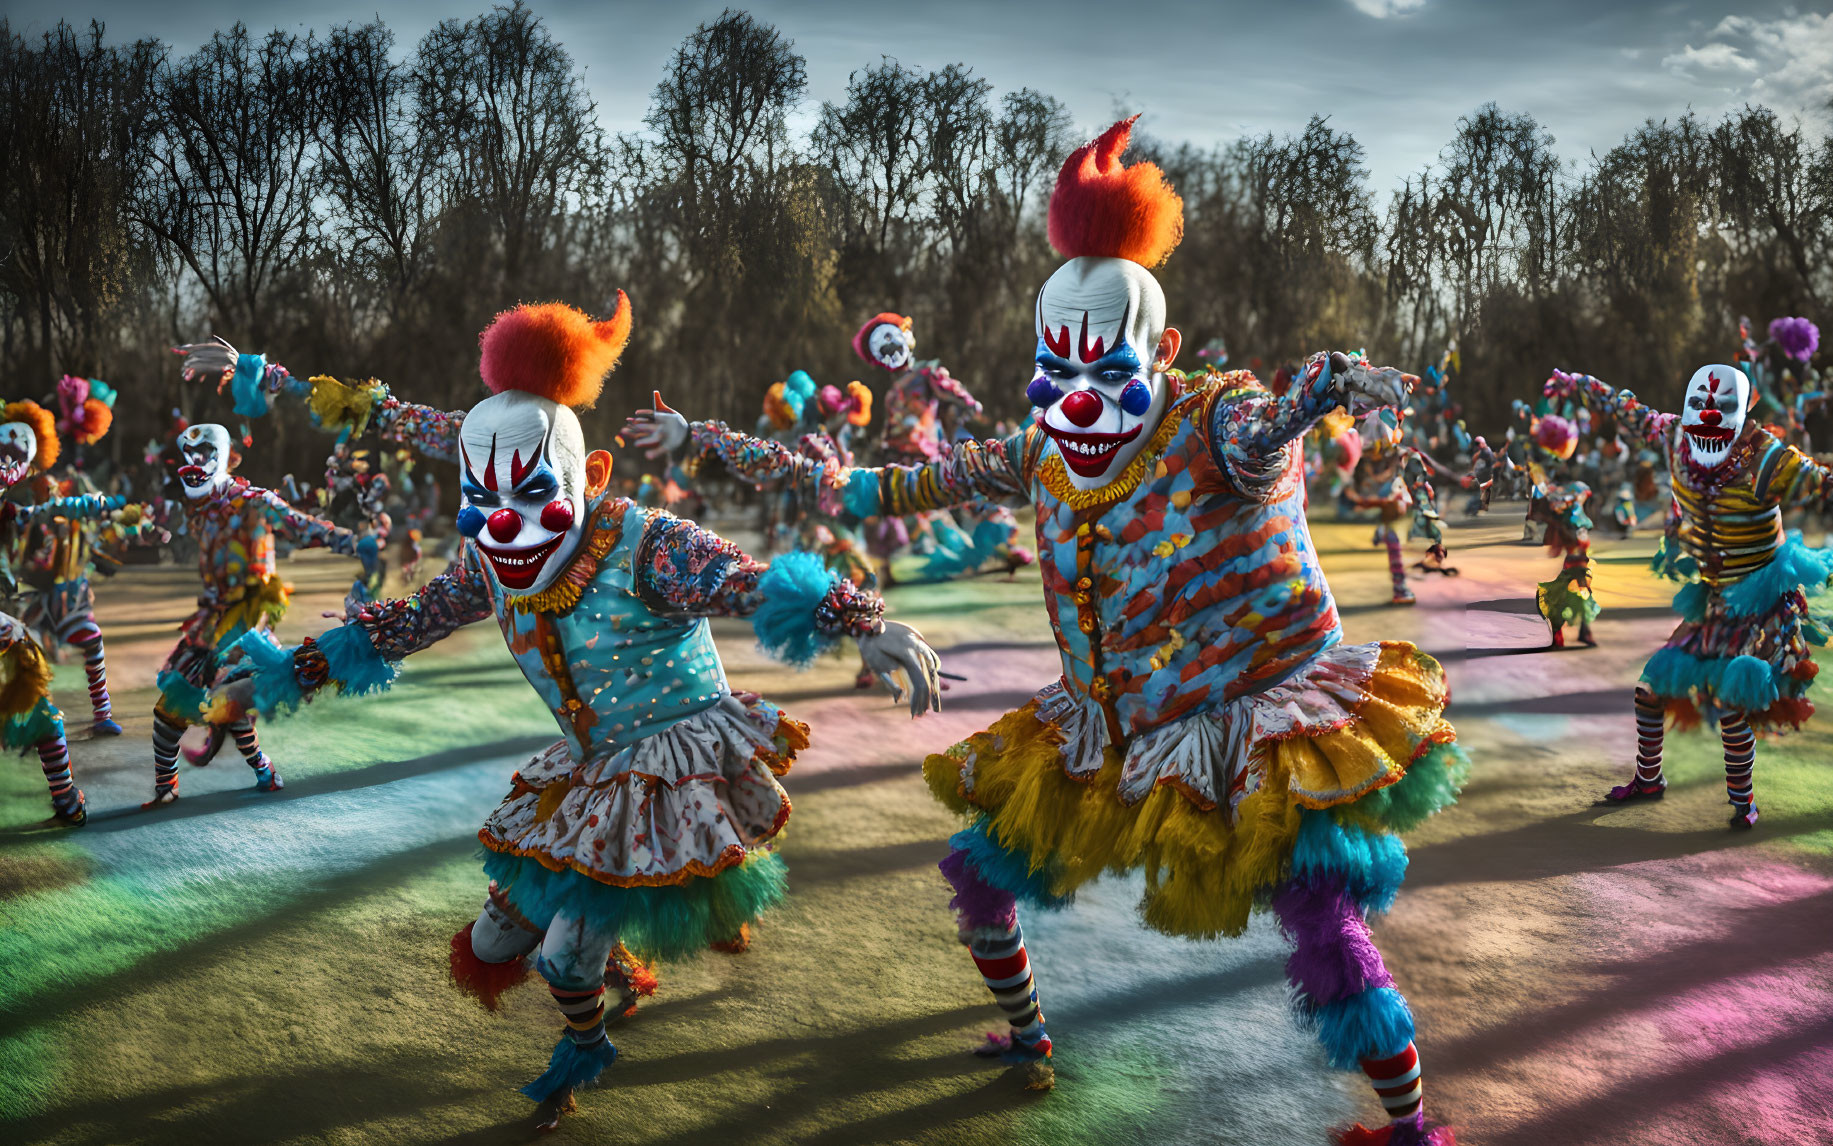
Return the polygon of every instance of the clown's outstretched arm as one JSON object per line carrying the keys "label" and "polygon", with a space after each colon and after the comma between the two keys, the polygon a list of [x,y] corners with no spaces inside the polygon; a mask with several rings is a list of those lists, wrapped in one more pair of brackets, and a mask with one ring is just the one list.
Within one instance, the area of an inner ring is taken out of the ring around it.
{"label": "clown's outstretched arm", "polygon": [[1330,411],[1342,405],[1353,417],[1381,407],[1397,407],[1404,403],[1417,378],[1396,369],[1372,367],[1361,357],[1334,352],[1314,354],[1282,398],[1260,391],[1240,399],[1215,403],[1206,429],[1213,452],[1245,491],[1272,487],[1284,471],[1286,463],[1285,447],[1302,436],[1312,425]]}
{"label": "clown's outstretched arm", "polygon": [[127,505],[125,497],[86,494],[65,498],[57,498],[30,505],[19,505],[16,512],[19,522],[29,524],[41,520],[60,516],[72,520],[98,520]]}
{"label": "clown's outstretched arm", "polygon": [[1443,534],[1436,502],[1436,493],[1430,479],[1430,472],[1424,460],[1418,452],[1409,448],[1406,452],[1403,468],[1403,480],[1413,501],[1413,520],[1410,532],[1411,537],[1422,537],[1435,544],[1443,544]]}
{"label": "clown's outstretched arm", "polygon": [[328,686],[344,694],[358,695],[388,687],[405,657],[431,646],[465,626],[493,616],[492,598],[473,551],[466,545],[459,562],[408,597],[367,603],[349,614],[344,623],[291,648],[282,648],[264,630],[247,634],[240,644],[247,656],[240,671],[212,692],[211,719],[232,719],[253,709],[265,716],[292,710]]}
{"label": "clown's outstretched arm", "polygon": [[1548,398],[1576,400],[1595,413],[1609,414],[1615,418],[1620,426],[1649,444],[1660,447],[1665,445],[1677,420],[1677,415],[1661,412],[1642,404],[1631,391],[1614,389],[1595,377],[1556,370],[1546,383],[1542,391]]}
{"label": "clown's outstretched arm", "polygon": [[1045,436],[1029,427],[1002,440],[959,443],[949,455],[919,467],[891,466],[834,470],[779,443],[730,429],[722,422],[690,422],[664,404],[657,393],[655,408],[636,412],[625,427],[625,438],[654,455],[673,452],[688,444],[697,453],[717,455],[736,478],[755,483],[784,481],[813,494],[819,487],[844,488],[845,510],[854,517],[903,516],[956,506],[980,498],[1000,500],[1029,498],[1029,476],[1041,452]]}
{"label": "clown's outstretched arm", "polygon": [[1821,463],[1794,446],[1780,445],[1772,456],[1759,464],[1756,477],[1759,484],[1759,494],[1772,498],[1785,509],[1808,509],[1824,513],[1833,506],[1833,469]]}
{"label": "clown's outstretched arm", "polygon": [[940,708],[939,659],[914,629],[900,623],[883,621],[884,602],[877,594],[829,571],[816,554],[794,551],[767,565],[748,556],[735,544],[688,521],[663,514],[651,515],[638,549],[635,574],[636,591],[649,607],[664,615],[749,617],[762,647],[774,657],[794,665],[804,665],[843,637],[855,638],[867,667],[884,679],[898,700],[905,694],[895,677],[900,672],[908,681],[912,715]]}
{"label": "clown's outstretched arm", "polygon": [[946,369],[938,366],[928,370],[925,375],[933,393],[940,402],[957,407],[976,418],[983,413],[983,406],[960,381],[952,376]]}
{"label": "clown's outstretched arm", "polygon": [[288,503],[278,493],[263,489],[258,496],[263,512],[257,516],[257,527],[263,520],[266,526],[297,548],[326,548],[344,556],[358,556],[358,536],[350,530],[302,512]]}

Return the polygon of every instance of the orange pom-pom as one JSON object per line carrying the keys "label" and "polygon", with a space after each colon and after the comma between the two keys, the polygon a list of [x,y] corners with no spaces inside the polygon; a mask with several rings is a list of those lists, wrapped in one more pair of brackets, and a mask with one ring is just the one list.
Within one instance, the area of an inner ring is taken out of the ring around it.
{"label": "orange pom-pom", "polygon": [[50,470],[56,463],[62,450],[56,431],[56,419],[51,411],[31,400],[24,400],[5,404],[0,411],[0,422],[23,422],[32,428],[37,441],[37,452],[33,465],[39,471]]}
{"label": "orange pom-pom", "polygon": [[847,414],[847,420],[850,424],[863,427],[871,421],[873,402],[873,394],[867,386],[857,380],[847,383],[847,394],[853,400],[854,408]]}
{"label": "orange pom-pom", "polygon": [[769,387],[766,392],[763,404],[763,413],[773,426],[779,430],[793,427],[799,420],[799,414],[789,406],[785,396],[786,388],[785,383],[779,382]]}
{"label": "orange pom-pom", "polygon": [[1070,154],[1059,174],[1048,208],[1048,236],[1053,247],[1065,258],[1088,256],[1123,258],[1152,268],[1162,262],[1180,242],[1183,232],[1183,203],[1155,163],[1122,164],[1120,157],[1128,144],[1136,116],[1117,122],[1093,142]]}
{"label": "orange pom-pom", "polygon": [[93,444],[105,436],[112,426],[113,412],[111,407],[99,399],[89,397],[83,404],[81,421],[72,427],[72,436],[80,444],[88,445]]}
{"label": "orange pom-pom", "polygon": [[590,406],[601,393],[605,375],[614,367],[628,339],[631,326],[631,310],[625,294],[620,290],[612,317],[596,323],[583,312],[563,303],[526,304],[499,314],[480,336],[480,375],[493,393],[515,390],[536,394],[570,407]]}

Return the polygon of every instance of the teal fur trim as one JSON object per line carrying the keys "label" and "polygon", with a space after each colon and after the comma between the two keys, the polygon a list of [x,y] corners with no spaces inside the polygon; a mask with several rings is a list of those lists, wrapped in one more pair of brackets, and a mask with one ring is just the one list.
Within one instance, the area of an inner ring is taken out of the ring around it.
{"label": "teal fur trim", "polygon": [[1673,599],[1672,606],[1684,622],[1695,623],[1703,620],[1710,597],[1710,588],[1702,582],[1695,581],[1685,585],[1678,591]]}
{"label": "teal fur trim", "polygon": [[1804,544],[1799,531],[1790,531],[1771,561],[1754,573],[1725,590],[1724,597],[1727,615],[1738,617],[1757,616],[1773,610],[1784,595],[1799,590],[1808,596],[1815,596],[1824,591],[1833,572],[1833,550],[1811,548]]}
{"label": "teal fur trim", "polygon": [[190,682],[174,671],[167,670],[159,673],[156,682],[161,694],[160,702],[166,710],[174,715],[190,720],[200,720],[209,698],[205,689]]}
{"label": "teal fur trim", "polygon": [[65,735],[60,712],[48,697],[40,697],[27,712],[8,717],[0,731],[0,741],[7,749],[29,750],[48,740],[60,739]]}
{"label": "teal fur trim", "polygon": [[341,695],[360,696],[388,689],[399,673],[398,665],[388,662],[377,652],[367,631],[358,624],[347,623],[330,630],[316,638],[316,644],[326,658],[330,679],[336,682]]}
{"label": "teal fur trim", "polygon": [[1318,1040],[1323,1045],[1331,1066],[1344,1070],[1358,1070],[1360,1060],[1390,1058],[1402,1052],[1415,1036],[1414,1020],[1405,998],[1392,987],[1368,988],[1355,995],[1317,1007],[1310,1017],[1315,1024]]}
{"label": "teal fur trim", "polygon": [[571,868],[556,872],[532,858],[485,851],[482,869],[505,891],[518,911],[542,929],[559,913],[584,916],[616,933],[630,950],[647,959],[674,959],[693,955],[711,945],[735,940],[743,927],[783,900],[787,893],[787,868],[774,852],[755,853],[745,861],[709,877],[693,877],[678,885],[621,887],[599,882]]}
{"label": "teal fur trim", "polygon": [[1053,866],[1048,858],[1040,864],[1025,854],[1008,848],[992,838],[985,817],[979,817],[967,828],[954,834],[949,841],[950,849],[965,853],[968,863],[986,884],[1010,894],[1028,905],[1050,910],[1059,910],[1073,903],[1074,894],[1060,895],[1051,890],[1050,870]]}
{"label": "teal fur trim", "polygon": [[578,1046],[569,1035],[563,1035],[553,1050],[548,1068],[540,1077],[520,1089],[520,1093],[538,1102],[545,1101],[561,1090],[592,1084],[617,1058],[617,1047],[605,1039],[585,1049]]}
{"label": "teal fur trim", "polygon": [[999,521],[986,520],[977,523],[971,535],[956,531],[955,536],[950,538],[950,547],[940,547],[928,558],[923,568],[923,577],[931,579],[945,580],[975,572],[999,555],[999,550],[1009,542],[1010,528]]}
{"label": "teal fur trim", "polygon": [[252,705],[261,715],[267,717],[296,710],[305,699],[298,682],[295,667],[295,648],[283,648],[267,632],[253,631],[242,636],[239,644],[248,659],[255,667]]}
{"label": "teal fur trim", "polygon": [[816,628],[815,610],[838,580],[817,554],[797,550],[776,558],[757,583],[763,601],[751,619],[760,647],[771,656],[793,666],[804,667],[833,644],[836,638]]}
{"label": "teal fur trim", "polygon": [[234,412],[243,417],[263,417],[269,411],[268,399],[263,386],[266,363],[265,356],[258,354],[239,354],[230,385],[234,403]]}
{"label": "teal fur trim", "polygon": [[1350,804],[1341,806],[1333,812],[1341,822],[1371,824],[1379,830],[1397,833],[1410,831],[1438,812],[1454,803],[1469,774],[1471,762],[1462,748],[1454,742],[1435,744],[1413,762],[1399,781],[1371,792]]}
{"label": "teal fur trim", "polygon": [[1747,655],[1731,657],[1725,665],[1714,693],[1718,706],[1740,712],[1755,713],[1766,711],[1776,703],[1780,694],[1771,665],[1762,659]]}
{"label": "teal fur trim", "polygon": [[1359,907],[1366,912],[1384,913],[1391,907],[1409,867],[1404,843],[1394,834],[1368,832],[1359,826],[1339,824],[1328,812],[1301,808],[1301,825],[1294,846],[1291,863],[1294,877],[1311,884],[1338,877]]}
{"label": "teal fur trim", "polygon": [[880,516],[882,512],[882,502],[879,473],[870,469],[855,469],[849,473],[844,498],[844,505],[846,512],[856,518],[863,519]]}

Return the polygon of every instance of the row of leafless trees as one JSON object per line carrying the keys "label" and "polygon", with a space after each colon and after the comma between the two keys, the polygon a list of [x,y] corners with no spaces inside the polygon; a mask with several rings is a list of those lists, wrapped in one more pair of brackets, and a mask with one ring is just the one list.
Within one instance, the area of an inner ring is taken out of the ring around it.
{"label": "row of leafless trees", "polygon": [[[227,417],[227,402],[182,390],[162,347],[214,330],[303,372],[383,376],[406,396],[456,407],[476,398],[475,331],[516,300],[558,297],[601,312],[619,286],[634,300],[638,332],[597,416],[603,432],[658,386],[697,411],[750,420],[764,386],[797,366],[835,383],[863,375],[847,339],[864,315],[890,308],[916,316],[920,355],[941,357],[1001,415],[1021,410],[1034,291],[1052,266],[1041,215],[1054,170],[1079,136],[1058,100],[1033,90],[996,94],[966,63],[922,71],[889,58],[864,65],[804,137],[789,128],[807,86],[803,60],[779,31],[737,10],[695,30],[665,65],[640,134],[607,135],[575,63],[525,2],[446,22],[405,51],[381,22],[304,35],[231,27],[180,59],[157,42],[109,43],[99,25],[27,38],[0,24],[0,365],[7,395],[43,393],[66,370],[120,385],[123,438],[157,433],[181,401],[194,416]],[[1824,314],[1833,292],[1833,145],[1757,106],[1710,124],[1691,115],[1638,127],[1616,149],[1571,165],[1534,119],[1486,105],[1466,116],[1436,162],[1384,198],[1370,184],[1359,142],[1317,117],[1296,137],[1259,136],[1210,150],[1143,139],[1186,198],[1187,239],[1163,272],[1174,318],[1197,346],[1215,336],[1271,367],[1317,347],[1365,346],[1378,358],[1420,366],[1455,336],[1463,352],[1462,397],[1478,430],[1498,426],[1509,401],[1563,363],[1664,398],[1698,362],[1730,355],[1738,315]],[[323,445],[280,426],[273,465],[303,466]]]}

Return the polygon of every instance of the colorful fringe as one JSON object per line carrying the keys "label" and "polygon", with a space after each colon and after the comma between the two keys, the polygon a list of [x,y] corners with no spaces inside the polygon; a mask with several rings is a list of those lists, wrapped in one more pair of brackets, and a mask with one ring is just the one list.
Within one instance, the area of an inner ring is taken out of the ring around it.
{"label": "colorful fringe", "polygon": [[[1274,742],[1262,756],[1260,786],[1241,801],[1232,823],[1224,812],[1200,809],[1172,785],[1160,785],[1136,805],[1125,806],[1116,795],[1124,760],[1110,748],[1102,768],[1093,777],[1073,778],[1064,771],[1059,735],[1037,719],[1033,702],[947,752],[927,758],[924,775],[938,801],[976,821],[963,840],[988,867],[987,882],[1031,899],[1068,898],[1079,886],[1105,872],[1144,870],[1148,882],[1140,909],[1149,927],[1198,939],[1242,933],[1252,912],[1288,878],[1341,877],[1364,910],[1381,910],[1391,902],[1405,871],[1404,848],[1392,836],[1409,830],[1454,801],[1470,766],[1434,707],[1374,702],[1390,692],[1408,700],[1415,685],[1377,673],[1359,727]],[[1376,774],[1375,786],[1324,810],[1305,807],[1293,784],[1294,769],[1323,767],[1339,760]],[[975,787],[971,800],[962,787],[962,767],[971,754]]]}
{"label": "colorful fringe", "polygon": [[835,638],[816,627],[815,612],[837,580],[818,555],[799,549],[775,559],[758,581],[762,603],[752,617],[753,625],[760,647],[774,658],[796,667],[804,667],[834,643]]}
{"label": "colorful fringe", "polygon": [[685,957],[736,937],[743,928],[786,897],[786,867],[774,852],[759,853],[710,877],[691,878],[677,885],[623,887],[599,882],[570,868],[555,872],[534,858],[484,851],[483,868],[490,879],[495,880],[522,916],[543,929],[560,913],[583,916],[616,933],[630,950],[648,960]]}
{"label": "colorful fringe", "polygon": [[1553,579],[1538,585],[1537,602],[1541,614],[1554,628],[1571,625],[1587,626],[1599,616],[1601,609],[1588,585],[1589,569],[1582,565],[1563,570]]}
{"label": "colorful fringe", "polygon": [[[314,641],[328,663],[327,681],[335,685],[340,695],[360,696],[388,689],[399,673],[398,666],[385,660],[375,649],[371,638],[360,625],[346,623],[322,634]],[[296,710],[306,700],[297,678],[295,662],[296,648],[282,647],[266,631],[256,630],[244,634],[237,643],[255,667],[252,708],[267,717]],[[211,719],[224,715],[213,711]]]}
{"label": "colorful fringe", "polygon": [[995,520],[983,520],[976,524],[971,535],[956,531],[960,544],[956,546],[940,546],[926,560],[922,569],[922,577],[932,580],[948,580],[974,573],[1001,556],[1001,551],[1010,544],[1012,537],[1011,525]]}
{"label": "colorful fringe", "polygon": [[6,748],[24,751],[35,747],[43,741],[64,734],[60,712],[49,699],[52,681],[52,670],[41,649],[28,639],[16,642],[0,655],[11,661],[9,678],[0,691],[0,740]]}
{"label": "colorful fringe", "polygon": [[520,1093],[538,1102],[544,1101],[561,1091],[592,1084],[617,1058],[617,1048],[607,1040],[601,1039],[591,1047],[581,1047],[568,1035],[563,1035],[554,1048],[547,1070],[535,1080],[520,1089]]}

